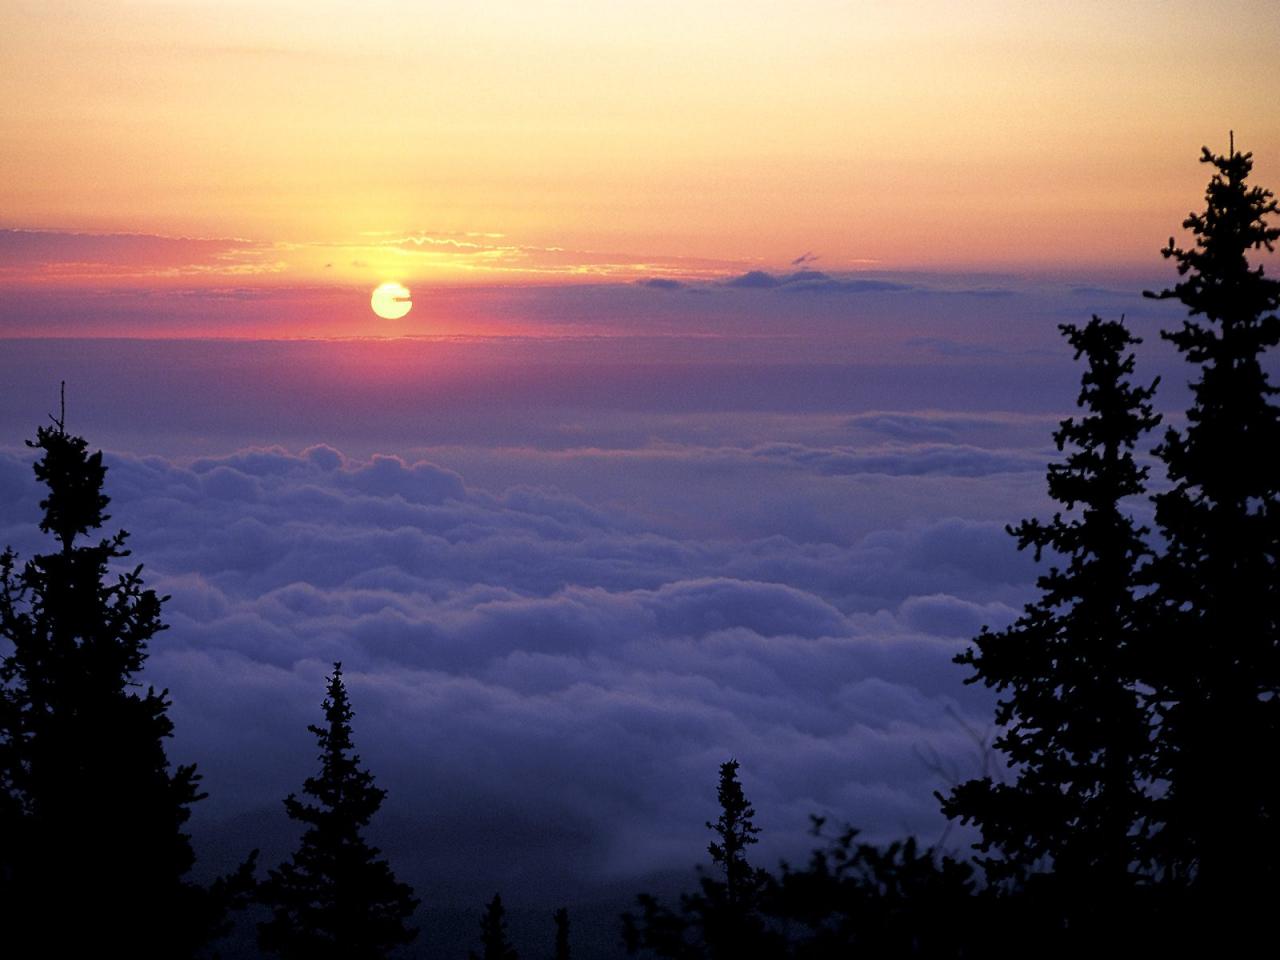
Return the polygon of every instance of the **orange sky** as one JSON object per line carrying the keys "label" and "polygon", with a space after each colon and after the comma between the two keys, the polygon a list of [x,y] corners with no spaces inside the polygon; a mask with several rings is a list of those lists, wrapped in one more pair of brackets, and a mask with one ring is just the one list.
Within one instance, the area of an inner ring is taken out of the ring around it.
{"label": "orange sky", "polygon": [[913,2],[568,3],[525,0],[481,3],[194,0],[93,0],[89,2],[10,2],[1,7],[0,228],[246,240],[197,258],[117,259],[99,252],[58,268],[63,276],[150,282],[199,277],[348,283],[724,274],[750,264],[776,268],[811,250],[827,270],[1156,264],[1158,247],[1200,199],[1207,172],[1195,161],[1202,143],[1225,149],[1228,127],[1257,156],[1257,183],[1280,184],[1279,13],[1273,2]]}

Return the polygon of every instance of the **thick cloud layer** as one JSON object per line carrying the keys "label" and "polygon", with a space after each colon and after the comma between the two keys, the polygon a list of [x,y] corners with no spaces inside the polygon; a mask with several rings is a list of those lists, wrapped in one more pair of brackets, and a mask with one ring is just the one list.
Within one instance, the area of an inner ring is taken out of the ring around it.
{"label": "thick cloud layer", "polygon": [[[977,764],[971,731],[988,727],[991,701],[949,661],[981,624],[1010,621],[1032,573],[997,522],[950,515],[874,531],[841,543],[788,537],[679,536],[655,531],[642,510],[608,509],[545,487],[478,488],[445,466],[387,456],[355,461],[326,445],[299,451],[259,449],[183,463],[157,457],[110,456],[111,523],[128,529],[149,585],[171,596],[164,609],[171,628],[154,641],[147,678],[170,689],[177,728],[173,759],[200,762],[210,794],[195,822],[203,844],[226,855],[258,843],[279,854],[280,799],[312,771],[314,746],[304,727],[318,717],[324,677],[335,659],[343,661],[357,712],[356,735],[364,758],[391,793],[379,837],[416,882],[465,900],[492,886],[555,899],[578,887],[684,867],[701,858],[718,762],[736,756],[765,830],[762,859],[803,855],[810,812],[850,819],[882,839],[908,830],[936,840],[944,828],[930,791],[945,785],[940,769],[967,775]],[[850,483],[851,475],[964,478],[994,469],[1035,470],[1034,457],[975,465],[963,444],[944,457],[933,442],[878,455],[772,447],[665,450],[666,459],[708,478],[757,466],[763,479]],[[0,454],[0,536],[29,554],[37,548],[38,492],[25,453]],[[591,452],[573,470],[591,470]]]}

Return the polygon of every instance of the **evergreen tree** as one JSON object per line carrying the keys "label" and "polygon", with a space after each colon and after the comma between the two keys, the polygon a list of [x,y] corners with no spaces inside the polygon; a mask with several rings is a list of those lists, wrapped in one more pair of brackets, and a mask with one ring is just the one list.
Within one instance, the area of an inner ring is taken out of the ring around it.
{"label": "evergreen tree", "polygon": [[1048,494],[1065,508],[1046,522],[1031,518],[1010,529],[1020,549],[1033,548],[1038,562],[1048,550],[1054,563],[1037,581],[1041,594],[1008,629],[984,630],[956,660],[974,669],[966,683],[980,681],[1002,693],[995,714],[1002,731],[995,744],[1007,757],[1015,781],[998,784],[988,777],[959,784],[942,802],[945,814],[980,827],[982,860],[990,880],[1018,885],[1039,871],[1032,883],[1051,887],[1053,901],[1076,915],[1075,926],[1100,909],[1117,908],[1135,884],[1149,809],[1151,719],[1140,682],[1152,653],[1144,628],[1141,576],[1150,555],[1143,536],[1122,502],[1143,492],[1147,470],[1135,463],[1132,452],[1141,436],[1158,422],[1150,403],[1155,388],[1132,385],[1134,357],[1125,350],[1137,342],[1120,322],[1105,322],[1095,316],[1086,327],[1061,326],[1076,355],[1087,362],[1077,403],[1086,415],[1063,421],[1053,437],[1066,459],[1048,467]]}
{"label": "evergreen tree", "polygon": [[37,479],[48,488],[39,529],[56,540],[56,549],[21,563],[9,548],[0,557],[0,902],[7,948],[12,956],[87,956],[110,947],[140,958],[189,957],[220,923],[219,899],[184,879],[195,859],[189,837],[183,830],[193,803],[202,798],[194,765],[170,767],[163,742],[173,731],[167,694],[138,683],[150,639],[165,627],[160,618],[163,598],[143,587],[140,566],[122,570],[120,561],[129,556],[124,530],[96,542],[86,538],[107,521],[102,452],[89,454],[86,441],[64,430],[65,414],[27,443],[41,454],[34,467]]}
{"label": "evergreen tree", "polygon": [[1163,333],[1198,371],[1185,429],[1169,429],[1156,452],[1165,463],[1172,488],[1155,496],[1156,522],[1168,545],[1154,573],[1162,654],[1160,670],[1152,676],[1160,720],[1158,774],[1167,784],[1157,812],[1163,824],[1154,851],[1167,881],[1234,898],[1252,893],[1274,897],[1280,875],[1280,811],[1272,762],[1280,743],[1280,503],[1280,410],[1263,364],[1265,352],[1280,341],[1280,283],[1249,263],[1249,255],[1272,250],[1280,230],[1267,223],[1278,207],[1270,191],[1247,185],[1253,156],[1233,149],[1224,157],[1204,149],[1200,161],[1213,167],[1203,212],[1190,214],[1183,224],[1195,238],[1190,249],[1179,248],[1171,238],[1162,255],[1175,261],[1181,281],[1153,297],[1179,300],[1190,313],[1179,329]]}
{"label": "evergreen tree", "polygon": [[712,957],[718,960],[749,956],[763,958],[775,955],[781,946],[764,922],[762,909],[773,879],[767,871],[753,867],[746,858],[746,849],[757,841],[759,830],[752,821],[755,813],[737,778],[738,761],[731,760],[721,764],[717,796],[722,811],[716,821],[705,824],[718,838],[709,843],[708,850],[720,876],[711,875],[700,870],[700,892],[682,895],[678,913],[648,894],[638,896],[640,915],[623,914],[624,940],[630,953],[647,951],[664,958]]}
{"label": "evergreen tree", "polygon": [[374,786],[372,775],[360,767],[360,757],[354,753],[351,732],[352,711],[342,679],[341,664],[335,662],[323,706],[325,725],[309,725],[320,746],[320,773],[305,780],[303,791],[318,802],[308,804],[292,794],[284,801],[290,817],[307,825],[299,847],[290,860],[270,872],[260,891],[260,900],[272,909],[271,919],[259,925],[259,946],[291,960],[376,960],[416,938],[417,930],[406,925],[418,904],[409,885],[398,882],[378,849],[367,844],[361,833],[383,802],[385,791]]}
{"label": "evergreen tree", "polygon": [[481,952],[478,956],[474,951],[469,954],[471,960],[518,960],[518,954],[507,938],[505,910],[499,894],[495,893],[493,899],[487,904],[480,921],[481,935]]}
{"label": "evergreen tree", "polygon": [[707,846],[712,862],[720,867],[724,878],[719,889],[723,892],[718,896],[730,910],[747,908],[753,901],[760,887],[760,878],[746,858],[746,848],[756,843],[760,831],[753,821],[755,811],[746,798],[737,777],[739,763],[733,759],[721,765],[717,796],[721,809],[720,815],[715,822],[708,821],[705,825],[717,835],[719,842],[713,841]]}
{"label": "evergreen tree", "polygon": [[570,943],[570,923],[567,907],[556,910],[553,916],[556,927],[555,960],[570,960],[571,956]]}

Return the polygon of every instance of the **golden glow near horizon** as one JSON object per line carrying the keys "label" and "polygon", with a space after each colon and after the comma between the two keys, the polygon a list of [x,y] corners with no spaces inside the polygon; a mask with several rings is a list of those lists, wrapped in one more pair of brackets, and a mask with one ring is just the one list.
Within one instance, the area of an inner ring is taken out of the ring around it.
{"label": "golden glow near horizon", "polygon": [[1195,161],[1202,143],[1225,150],[1228,128],[1257,157],[1257,182],[1280,183],[1278,23],[1271,0],[1202,3],[1083,0],[1075,4],[932,0],[897,5],[830,0],[585,4],[560,0],[496,0],[480,5],[315,0],[74,0],[59,4],[11,3],[0,8],[4,68],[0,73],[0,227],[246,238],[272,252],[218,264],[220,273],[366,282],[391,274],[410,282],[549,273],[568,277],[639,274],[649,266],[694,273],[725,262],[780,266],[808,249],[821,253],[823,267],[993,267],[1025,264],[1146,263],[1200,195],[1206,174]]}
{"label": "golden glow near horizon", "polygon": [[393,282],[386,282],[375,288],[371,296],[371,307],[374,313],[381,318],[391,320],[397,320],[408,314],[412,308],[410,290],[401,284]]}

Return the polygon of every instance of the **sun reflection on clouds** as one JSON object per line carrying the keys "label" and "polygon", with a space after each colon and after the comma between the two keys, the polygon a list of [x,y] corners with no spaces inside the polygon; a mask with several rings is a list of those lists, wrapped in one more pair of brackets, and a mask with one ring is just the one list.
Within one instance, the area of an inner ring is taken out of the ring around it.
{"label": "sun reflection on clouds", "polygon": [[739,261],[690,258],[668,258],[515,243],[502,233],[366,232],[349,241],[321,242],[254,241],[237,238],[197,238],[154,235],[0,229],[0,285],[85,282],[108,286],[146,281],[220,282],[227,279],[270,284],[369,284],[394,276],[410,282],[451,283],[521,281],[625,280],[655,274],[707,279],[742,269]]}

